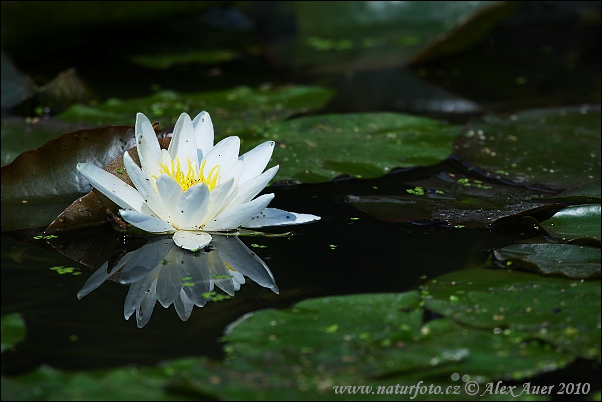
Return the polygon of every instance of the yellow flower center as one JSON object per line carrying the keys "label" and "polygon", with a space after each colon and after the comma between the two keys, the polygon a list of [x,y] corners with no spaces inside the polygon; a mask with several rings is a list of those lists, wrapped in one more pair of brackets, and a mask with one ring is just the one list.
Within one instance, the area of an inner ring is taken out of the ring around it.
{"label": "yellow flower center", "polygon": [[161,174],[167,174],[180,184],[181,188],[185,191],[192,186],[198,183],[205,183],[211,192],[217,186],[217,182],[220,169],[220,165],[213,166],[206,176],[203,173],[206,164],[206,160],[203,161],[199,169],[194,166],[189,158],[187,158],[188,164],[186,171],[182,170],[179,157],[175,157],[177,158],[171,162],[171,167],[159,162]]}

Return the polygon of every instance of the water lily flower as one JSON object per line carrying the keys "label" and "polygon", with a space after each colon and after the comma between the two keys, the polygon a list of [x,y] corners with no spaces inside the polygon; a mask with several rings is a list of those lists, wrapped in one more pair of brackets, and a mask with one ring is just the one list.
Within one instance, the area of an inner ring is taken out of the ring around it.
{"label": "water lily flower", "polygon": [[[140,329],[148,323],[157,301],[166,309],[173,304],[178,315],[182,321],[186,321],[191,315],[194,306],[204,307],[209,300],[217,301],[234,296],[246,282],[245,277],[277,294],[279,291],[269,267],[237,237],[215,235],[210,250],[193,253],[176,246],[172,240],[161,237],[152,239],[140,248],[125,254],[115,266],[109,267],[109,262],[105,262],[98,270],[91,275],[77,295],[79,300],[97,288],[110,277],[117,277],[120,284],[130,285],[124,304],[124,316],[127,321],[135,313],[137,325]],[[222,289],[225,295],[216,292],[216,288]]]}
{"label": "water lily flower", "polygon": [[214,145],[214,131],[209,113],[203,111],[192,120],[188,114],[182,113],[176,123],[171,141],[167,150],[161,149],[151,122],[144,114],[138,113],[136,117],[135,134],[141,168],[137,165],[126,151],[123,158],[125,168],[135,188],[97,166],[86,163],[79,163],[76,168],[94,187],[119,206],[121,217],[130,224],[150,233],[173,233],[173,241],[182,248],[197,252],[212,241],[211,232],[232,230],[240,227],[253,228],[268,226],[296,224],[319,220],[315,215],[289,212],[267,207],[275,194],[265,194],[255,198],[276,174],[280,166],[274,166],[264,172],[273,152],[275,143],[269,140],[239,157],[240,139],[236,136],[230,136]]}

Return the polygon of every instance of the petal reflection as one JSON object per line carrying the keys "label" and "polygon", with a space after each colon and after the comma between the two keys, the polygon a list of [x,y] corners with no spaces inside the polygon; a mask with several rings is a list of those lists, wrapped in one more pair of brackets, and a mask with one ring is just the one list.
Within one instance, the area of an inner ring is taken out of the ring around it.
{"label": "petal reflection", "polygon": [[[214,235],[211,244],[203,250],[194,253],[176,246],[170,238],[153,239],[140,248],[125,255],[116,266],[109,269],[107,262],[90,277],[78,293],[78,298],[82,298],[111,277],[118,278],[119,283],[130,285],[124,304],[124,316],[127,320],[135,313],[137,326],[141,328],[149,322],[154,308],[157,302],[166,309],[173,304],[180,319],[186,321],[190,316],[194,306],[203,307],[209,301],[216,301],[234,296],[246,281],[245,277],[278,294],[279,292],[272,274],[266,264],[237,237]],[[226,293],[220,295],[217,288]]]}

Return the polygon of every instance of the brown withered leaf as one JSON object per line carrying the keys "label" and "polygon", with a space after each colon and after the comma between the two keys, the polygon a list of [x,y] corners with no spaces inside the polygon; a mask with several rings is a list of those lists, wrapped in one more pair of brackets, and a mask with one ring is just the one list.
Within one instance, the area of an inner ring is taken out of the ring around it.
{"label": "brown withered leaf", "polygon": [[[92,191],[76,200],[59,215],[44,231],[45,234],[54,234],[62,232],[96,226],[106,223],[108,218],[107,209],[116,215],[118,211],[118,206],[97,190],[93,189]],[[103,169],[119,178],[126,183],[133,187],[133,184],[127,173],[123,163],[123,154],[120,154],[106,166]],[[140,166],[140,163],[137,151],[137,147],[132,147],[127,151],[137,165]],[[171,139],[169,138],[158,138],[161,149],[167,149]]]}

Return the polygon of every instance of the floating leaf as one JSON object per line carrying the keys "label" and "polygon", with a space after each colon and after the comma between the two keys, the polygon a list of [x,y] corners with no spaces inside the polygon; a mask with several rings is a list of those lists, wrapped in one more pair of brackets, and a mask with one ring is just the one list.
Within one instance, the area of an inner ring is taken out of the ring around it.
{"label": "floating leaf", "polygon": [[[173,388],[194,391],[196,395],[216,395],[223,399],[243,399],[260,394],[267,399],[301,399],[309,397],[328,400],[341,398],[335,387],[348,385],[373,387],[367,392],[358,392],[350,397],[354,399],[373,399],[378,392],[380,398],[399,398],[401,391],[389,392],[391,384],[408,387],[422,380],[445,387],[454,384],[451,379],[454,373],[461,373],[483,382],[506,378],[520,379],[567,364],[573,357],[559,352],[539,342],[525,341],[517,336],[459,325],[448,319],[433,320],[425,324],[422,320],[422,309],[418,308],[419,297],[417,291],[399,294],[370,294],[323,298],[303,301],[286,310],[270,310],[258,312],[234,326],[225,337],[229,358],[221,365],[198,364],[188,369],[189,375],[180,375]],[[464,399],[467,395],[463,393],[457,396],[439,395],[445,399]],[[219,385],[210,381],[209,377],[220,377]],[[421,399],[432,397],[422,394]],[[346,314],[352,308],[353,314]]]}
{"label": "floating leaf", "polygon": [[78,192],[83,193],[88,192],[91,188],[89,184],[77,171],[74,167],[80,162],[86,162],[99,166],[104,166],[127,150],[135,145],[134,132],[134,126],[111,126],[94,129],[82,130],[66,134],[45,144],[41,147],[20,154],[10,165],[2,167],[1,173],[2,193],[3,198],[11,198],[45,196]]}
{"label": "floating leaf", "polygon": [[562,202],[575,203],[592,203],[596,202],[600,203],[601,199],[601,182],[599,180],[584,185],[572,188],[554,196],[544,197],[548,200],[554,200]]}
{"label": "floating leaf", "polygon": [[599,247],[601,240],[601,208],[600,204],[588,204],[584,205],[570,206],[559,211],[552,217],[540,223],[540,226],[544,228],[556,241],[563,243],[577,241],[596,241]]}
{"label": "floating leaf", "polygon": [[563,244],[539,243],[541,244],[520,244],[508,246],[494,251],[495,258],[508,267],[525,268],[536,270],[546,275],[563,275],[570,278],[581,278],[600,277],[601,263],[600,248]]}
{"label": "floating leaf", "polygon": [[424,181],[409,183],[415,187],[406,189],[406,194],[385,196],[359,196],[351,195],[347,196],[347,201],[360,210],[382,220],[397,222],[407,222],[426,219],[439,221],[455,226],[459,225],[470,228],[483,227],[505,218],[515,217],[528,212],[533,212],[556,205],[552,202],[548,203],[533,200],[536,191],[518,187],[485,182],[451,174],[441,173],[436,177]]}
{"label": "floating leaf", "polygon": [[1,319],[1,350],[2,354],[6,350],[13,347],[25,338],[26,330],[25,323],[19,313],[10,313],[12,314],[3,315]]}
{"label": "floating leaf", "polygon": [[336,114],[297,118],[275,126],[266,132],[261,140],[271,139],[278,143],[271,160],[281,165],[276,180],[293,178],[307,182],[325,181],[341,174],[349,174],[365,178],[382,176],[395,167],[402,167],[435,164],[447,158],[451,152],[451,143],[459,134],[461,127],[444,123],[431,119],[393,113],[364,113],[360,114]]}
{"label": "floating leaf", "polygon": [[504,119],[488,115],[483,121],[471,123],[461,138],[454,145],[456,154],[464,161],[481,170],[488,176],[496,178],[510,180],[523,185],[541,185],[551,188],[564,189],[591,182],[600,179],[601,158],[600,149],[601,116],[599,108],[585,107],[570,109],[542,109],[523,112]]}
{"label": "floating leaf", "polygon": [[210,113],[216,133],[216,139],[232,135],[246,136],[259,134],[270,126],[293,115],[318,110],[328,102],[333,94],[332,90],[320,87],[302,86],[286,86],[288,87],[252,89],[248,87],[241,87],[225,90],[192,94],[182,94],[170,91],[164,91],[142,98],[123,100],[112,99],[99,106],[88,106],[80,105],[74,106],[59,115],[59,119],[72,122],[88,122],[96,125],[119,124],[132,124],[138,111],[143,113],[152,121],[159,121],[166,127],[175,122],[182,112],[188,112],[192,117],[204,110]]}
{"label": "floating leaf", "polygon": [[451,318],[458,323],[480,328],[487,328],[500,334],[507,334],[521,338],[527,334],[531,337],[548,342],[575,356],[600,359],[600,281],[585,281],[546,277],[534,274],[511,270],[467,269],[440,276],[423,287],[428,294],[424,304],[427,309]]}
{"label": "floating leaf", "polygon": [[[325,2],[296,2],[284,4],[277,8],[259,12],[272,14],[272,19],[264,19],[270,28],[265,30],[274,36],[267,38],[267,51],[272,61],[278,66],[285,66],[300,70],[320,73],[389,68],[427,60],[459,52],[476,43],[516,6],[510,2],[432,3],[411,1],[399,3],[382,3],[378,5],[372,3],[352,2],[338,4]],[[284,19],[293,21],[284,32],[277,22]]]}
{"label": "floating leaf", "polygon": [[57,121],[52,119],[48,120],[38,118],[28,119],[22,119],[14,117],[2,118],[1,126],[2,128],[2,147],[1,151],[2,159],[2,166],[9,164],[20,154],[24,152],[41,146],[51,140],[55,139],[68,132],[72,132],[86,128],[80,124],[78,125]]}
{"label": "floating leaf", "polygon": [[[3,211],[2,230],[12,230],[30,227],[46,226],[67,205],[64,196],[68,196],[72,200],[78,194],[89,192],[91,185],[75,170],[78,162],[87,162],[100,166],[104,166],[126,150],[135,145],[133,126],[113,126],[94,129],[82,130],[66,134],[33,150],[22,153],[9,165],[1,168],[2,204]],[[91,211],[98,210],[95,203],[89,205]],[[42,209],[36,208],[35,205],[43,205]]]}

